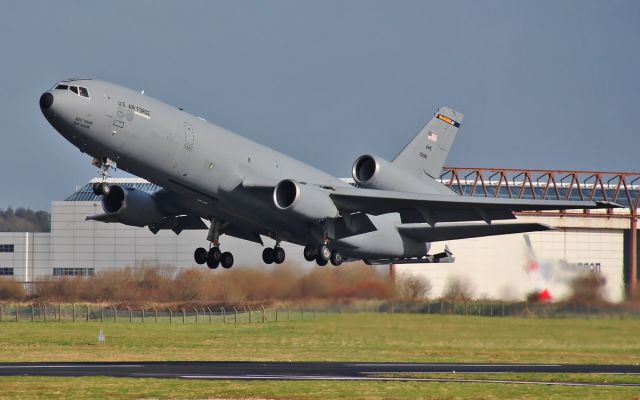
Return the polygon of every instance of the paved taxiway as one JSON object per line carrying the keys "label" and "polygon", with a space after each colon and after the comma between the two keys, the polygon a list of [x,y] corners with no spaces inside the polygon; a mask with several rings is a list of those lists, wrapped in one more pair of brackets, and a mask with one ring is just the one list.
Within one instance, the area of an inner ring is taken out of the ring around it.
{"label": "paved taxiway", "polygon": [[[358,363],[330,362],[82,362],[76,363],[0,363],[0,376],[102,376],[144,378],[216,379],[307,380],[407,380],[430,381],[449,381],[449,379],[429,378],[380,377],[380,374],[418,373],[590,373],[617,374],[640,374],[640,365],[572,365],[550,364],[499,364],[417,363]],[[461,381],[472,382],[516,383],[529,384],[538,382],[465,379]],[[544,383],[553,384],[591,386],[612,386],[605,383],[584,384],[568,382]],[[640,384],[618,384],[617,386],[640,386]]]}

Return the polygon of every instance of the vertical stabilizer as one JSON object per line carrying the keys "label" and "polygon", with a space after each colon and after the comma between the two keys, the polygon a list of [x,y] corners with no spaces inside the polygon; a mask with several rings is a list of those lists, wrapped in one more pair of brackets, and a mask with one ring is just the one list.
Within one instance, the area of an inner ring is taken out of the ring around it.
{"label": "vertical stabilizer", "polygon": [[397,155],[393,161],[394,164],[417,177],[421,177],[427,175],[433,178],[438,178],[454,140],[463,119],[463,114],[446,107],[441,107],[435,115],[403,150]]}

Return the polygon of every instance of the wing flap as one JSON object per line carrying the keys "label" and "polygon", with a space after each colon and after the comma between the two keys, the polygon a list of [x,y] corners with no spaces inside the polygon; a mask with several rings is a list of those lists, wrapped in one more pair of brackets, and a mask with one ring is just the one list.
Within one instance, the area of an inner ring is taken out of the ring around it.
{"label": "wing flap", "polygon": [[534,223],[494,224],[492,225],[479,223],[473,224],[455,224],[442,224],[432,227],[427,224],[401,224],[396,226],[400,234],[416,241],[423,242],[432,242],[479,237],[518,233],[551,230],[550,226],[544,224]]}

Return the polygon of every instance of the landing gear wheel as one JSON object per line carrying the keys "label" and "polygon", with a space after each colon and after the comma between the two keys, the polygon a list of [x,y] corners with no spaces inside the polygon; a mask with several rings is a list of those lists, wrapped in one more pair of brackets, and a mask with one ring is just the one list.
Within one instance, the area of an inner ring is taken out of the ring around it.
{"label": "landing gear wheel", "polygon": [[218,262],[220,261],[222,253],[219,247],[213,247],[208,251],[208,255],[207,258]]}
{"label": "landing gear wheel", "polygon": [[337,249],[335,249],[331,252],[330,259],[331,263],[335,266],[337,266],[341,265],[343,261],[343,257],[341,252]]}
{"label": "landing gear wheel", "polygon": [[327,265],[328,262],[329,261],[319,256],[316,257],[316,262],[319,266],[323,266]]}
{"label": "landing gear wheel", "polygon": [[219,265],[219,260],[215,260],[208,258],[207,257],[206,265],[211,269],[216,269]]}
{"label": "landing gear wheel", "polygon": [[234,262],[234,258],[231,252],[225,252],[221,254],[220,263],[221,264],[223,268],[227,269],[232,267]]}
{"label": "landing gear wheel", "polygon": [[324,259],[322,260],[327,261],[330,259],[331,253],[330,249],[325,245],[322,245],[318,250],[316,255],[316,259]]}
{"label": "landing gear wheel", "polygon": [[277,264],[282,264],[284,261],[286,256],[285,251],[283,248],[279,247],[275,247],[273,250],[273,262]]}
{"label": "landing gear wheel", "polygon": [[102,195],[107,196],[109,195],[111,189],[109,184],[105,182],[103,183],[102,183],[100,187],[101,189]]}
{"label": "landing gear wheel", "polygon": [[212,247],[209,251],[207,255],[207,259],[206,262],[208,267],[212,269],[213,269],[217,268],[220,262],[221,256],[222,253],[218,247]]}
{"label": "landing gear wheel", "polygon": [[97,182],[92,184],[92,190],[94,194],[98,196],[103,195],[108,195],[110,191],[110,186],[108,183],[104,182]]}
{"label": "landing gear wheel", "polygon": [[317,249],[313,246],[311,245],[307,245],[306,247],[305,245],[303,252],[304,258],[308,261],[314,261],[316,258],[317,253]]}
{"label": "landing gear wheel", "polygon": [[194,259],[197,264],[201,265],[206,263],[208,257],[208,253],[206,249],[205,249],[201,247],[195,250],[194,255]]}
{"label": "landing gear wheel", "polygon": [[262,253],[262,257],[263,261],[267,264],[272,264],[274,261],[275,256],[275,252],[273,248],[268,247],[264,249]]}

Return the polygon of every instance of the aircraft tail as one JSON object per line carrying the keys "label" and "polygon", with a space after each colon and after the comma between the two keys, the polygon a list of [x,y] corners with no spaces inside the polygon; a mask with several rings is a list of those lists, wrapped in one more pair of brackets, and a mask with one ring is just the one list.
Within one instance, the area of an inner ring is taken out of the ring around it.
{"label": "aircraft tail", "polygon": [[422,177],[426,174],[432,178],[438,178],[461,123],[463,119],[463,114],[446,107],[441,107],[436,113],[434,117],[423,127],[410,143],[406,145],[400,153],[394,158],[393,163],[408,172],[418,177]]}

